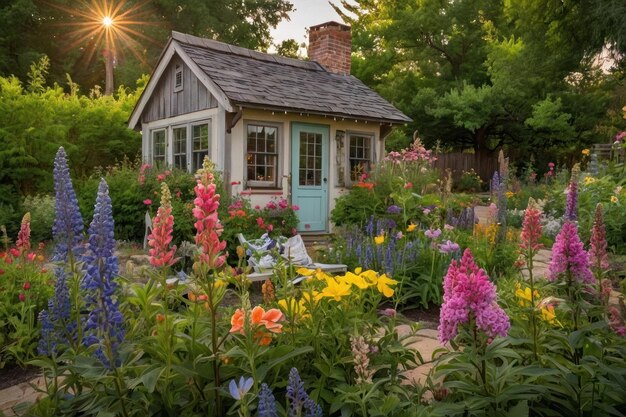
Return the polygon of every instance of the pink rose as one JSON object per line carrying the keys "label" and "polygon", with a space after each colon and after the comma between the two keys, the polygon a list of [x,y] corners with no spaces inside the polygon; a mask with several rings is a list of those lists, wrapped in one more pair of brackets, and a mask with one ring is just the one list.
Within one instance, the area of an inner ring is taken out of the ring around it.
{"label": "pink rose", "polygon": [[159,174],[157,177],[157,179],[160,183],[161,182],[165,180],[165,176],[163,174]]}
{"label": "pink rose", "polygon": [[301,208],[297,205],[292,205],[292,209],[295,211],[297,211]]}
{"label": "pink rose", "polygon": [[148,205],[148,206],[152,204],[152,200],[150,199],[146,199],[142,202],[146,205]]}

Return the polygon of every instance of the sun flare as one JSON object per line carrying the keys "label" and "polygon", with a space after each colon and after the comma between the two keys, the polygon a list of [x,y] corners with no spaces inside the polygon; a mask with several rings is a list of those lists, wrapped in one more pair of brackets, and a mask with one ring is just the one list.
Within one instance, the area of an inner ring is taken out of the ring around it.
{"label": "sun flare", "polygon": [[104,16],[102,20],[102,24],[107,28],[112,26],[114,22],[112,18],[109,16]]}

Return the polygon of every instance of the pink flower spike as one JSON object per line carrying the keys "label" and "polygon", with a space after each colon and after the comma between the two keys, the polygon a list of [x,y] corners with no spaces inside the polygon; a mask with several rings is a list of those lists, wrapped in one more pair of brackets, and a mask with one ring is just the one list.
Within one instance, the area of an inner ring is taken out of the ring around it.
{"label": "pink flower spike", "polygon": [[520,244],[520,249],[522,256],[527,256],[530,252],[530,256],[532,256],[543,246],[539,241],[542,235],[542,228],[540,220],[541,212],[536,206],[534,200],[530,199],[528,205],[528,206],[524,213],[522,229],[520,236],[521,243]]}
{"label": "pink flower spike", "polygon": [[30,228],[31,216],[28,211],[23,217],[21,224],[20,230],[18,234],[18,238],[16,242],[16,247],[18,251],[18,255],[29,251],[31,247],[30,236],[31,232]]}
{"label": "pink flower spike", "polygon": [[589,267],[589,255],[584,249],[583,244],[579,237],[576,223],[566,221],[556,238],[552,250],[552,258],[548,268],[548,280],[553,281],[564,277],[569,271],[573,280],[583,283],[590,284],[594,282],[594,278]]}
{"label": "pink flower spike", "polygon": [[198,170],[197,177],[197,184],[194,189],[196,196],[194,203],[195,207],[192,211],[194,216],[197,220],[194,225],[197,231],[195,239],[196,244],[200,246],[202,251],[199,257],[199,261],[214,269],[220,268],[226,262],[226,254],[221,253],[226,247],[226,241],[221,241],[220,239],[223,229],[218,217],[218,211],[220,195],[215,193],[214,176],[211,169],[211,163],[207,157],[205,157],[202,169]]}
{"label": "pink flower spike", "polygon": [[589,254],[592,267],[598,272],[607,270],[609,266],[607,251],[606,229],[603,221],[602,206],[600,203],[596,207],[595,215],[591,233]]}
{"label": "pink flower spike", "polygon": [[451,262],[443,284],[444,289],[443,302],[440,312],[439,337],[440,342],[444,344],[457,337],[459,326],[469,324],[473,317],[476,329],[485,333],[490,339],[498,335],[503,337],[507,334],[510,327],[510,320],[502,308],[496,302],[496,288],[483,269],[478,268],[469,249],[466,249],[459,263],[455,259]]}
{"label": "pink flower spike", "polygon": [[157,214],[153,221],[153,228],[152,232],[148,237],[148,244],[151,248],[149,251],[151,265],[158,267],[167,267],[172,265],[177,262],[179,258],[175,258],[176,246],[169,247],[173,237],[174,216],[171,213],[172,209],[170,204],[171,198],[170,192],[166,182],[161,185],[162,191],[161,205],[158,209]]}

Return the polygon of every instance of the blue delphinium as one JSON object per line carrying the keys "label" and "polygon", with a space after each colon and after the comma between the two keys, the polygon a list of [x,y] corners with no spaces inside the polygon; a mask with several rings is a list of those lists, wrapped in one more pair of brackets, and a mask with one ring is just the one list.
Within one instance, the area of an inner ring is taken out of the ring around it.
{"label": "blue delphinium", "polygon": [[102,179],[99,185],[93,218],[89,230],[88,252],[83,257],[85,274],[82,284],[86,306],[89,314],[85,323],[83,344],[86,346],[97,345],[95,355],[106,367],[110,368],[117,365],[117,350],[125,335],[123,324],[123,316],[119,310],[118,303],[114,296],[116,285],[113,279],[118,273],[118,261],[115,255],[114,226],[111,203],[107,183]]}
{"label": "blue delphinium", "polygon": [[258,417],[277,417],[278,415],[276,405],[276,401],[274,396],[271,390],[266,383],[262,383],[258,396]]}
{"label": "blue delphinium", "polygon": [[[286,396],[289,402],[289,408],[288,413],[289,417],[294,417],[302,415],[306,417],[322,417],[322,412],[321,407],[312,400],[309,397],[304,388],[304,384],[300,377],[296,368],[295,367],[290,370],[288,381]],[[303,410],[305,414],[301,414]]]}
{"label": "blue delphinium", "polygon": [[52,230],[55,243],[55,247],[52,259],[56,261],[67,261],[70,250],[76,259],[79,255],[80,256],[84,225],[83,220],[78,207],[78,201],[74,192],[67,162],[67,156],[63,147],[60,147],[55,157],[53,174],[54,178],[55,198],[55,218]]}
{"label": "blue delphinium", "polygon": [[491,186],[491,193],[492,197],[497,196],[499,193],[501,182],[499,171],[495,170],[490,184]]}
{"label": "blue delphinium", "polygon": [[71,310],[70,295],[65,271],[61,268],[55,268],[56,279],[55,286],[55,295],[48,300],[48,309],[40,312],[39,319],[42,324],[41,336],[38,346],[38,353],[41,355],[54,355],[59,353],[59,345],[66,345],[69,337],[73,339],[75,335],[76,325],[71,319]]}
{"label": "blue delphinium", "polygon": [[365,227],[366,234],[371,237],[374,237],[375,229],[374,221],[374,217],[375,216],[371,215],[368,222]]}

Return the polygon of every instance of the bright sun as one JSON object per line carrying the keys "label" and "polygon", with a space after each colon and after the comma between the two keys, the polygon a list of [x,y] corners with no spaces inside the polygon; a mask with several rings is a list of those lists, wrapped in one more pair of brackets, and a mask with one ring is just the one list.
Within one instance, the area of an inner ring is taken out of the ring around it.
{"label": "bright sun", "polygon": [[102,24],[107,28],[113,25],[113,19],[109,16],[104,16],[102,20]]}

